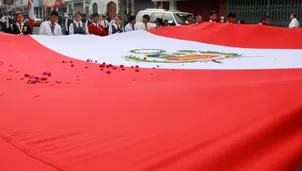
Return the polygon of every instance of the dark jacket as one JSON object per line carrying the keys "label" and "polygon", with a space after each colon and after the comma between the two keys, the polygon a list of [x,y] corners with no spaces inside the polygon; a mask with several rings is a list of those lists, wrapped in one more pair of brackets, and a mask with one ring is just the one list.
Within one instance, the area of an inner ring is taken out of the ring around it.
{"label": "dark jacket", "polygon": [[[7,33],[14,34],[19,34],[21,33],[16,23],[12,23],[14,24],[11,24],[7,31]],[[29,26],[28,24],[24,23],[23,22],[23,27],[21,29],[23,30],[21,30],[23,35],[27,35],[32,34],[32,30]]]}

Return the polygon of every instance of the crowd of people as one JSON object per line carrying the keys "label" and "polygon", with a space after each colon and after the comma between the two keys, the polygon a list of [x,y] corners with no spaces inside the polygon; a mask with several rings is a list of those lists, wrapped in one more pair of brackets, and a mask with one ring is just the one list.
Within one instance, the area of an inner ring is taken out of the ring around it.
{"label": "crowd of people", "polygon": [[[42,35],[57,36],[61,35],[84,34],[91,34],[99,36],[105,36],[118,33],[127,32],[135,30],[144,30],[157,28],[169,26],[168,21],[164,21],[158,17],[154,22],[156,23],[150,23],[150,15],[144,15],[142,20],[140,23],[136,22],[136,16],[131,15],[127,15],[122,25],[121,17],[117,16],[112,20],[108,20],[105,16],[101,16],[96,13],[91,15],[89,19],[86,18],[86,15],[81,13],[82,12],[77,12],[73,15],[61,15],[56,11],[52,11],[49,16],[47,20],[41,23],[39,30],[39,34]],[[24,19],[22,12],[17,12],[14,18],[10,17],[5,22],[4,31],[7,33],[22,35],[32,34],[32,29]],[[186,25],[199,24],[203,22],[202,15],[187,15],[182,25]],[[230,13],[227,17],[226,23],[241,24],[245,24],[245,20],[239,20],[236,23],[236,16],[234,13]],[[291,14],[289,28],[299,28],[299,23],[296,18],[296,14]],[[270,17],[265,17],[259,21],[259,25],[269,25],[270,21]],[[210,18],[209,22],[219,22],[217,16],[216,12],[212,12],[209,18]]]}

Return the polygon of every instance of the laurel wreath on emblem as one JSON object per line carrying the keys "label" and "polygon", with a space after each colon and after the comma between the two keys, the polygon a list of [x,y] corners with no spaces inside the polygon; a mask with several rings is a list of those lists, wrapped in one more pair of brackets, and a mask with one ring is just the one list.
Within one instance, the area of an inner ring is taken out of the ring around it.
{"label": "laurel wreath on emblem", "polygon": [[207,51],[185,50],[179,50],[175,52],[170,53],[166,53],[166,51],[161,49],[135,49],[128,52],[132,53],[133,54],[124,57],[128,60],[133,60],[139,62],[143,62],[164,63],[186,63],[199,62],[197,61],[204,62],[211,61],[217,63],[222,63],[221,60],[225,59],[242,57],[240,56],[243,56],[237,53],[228,53],[213,51]]}

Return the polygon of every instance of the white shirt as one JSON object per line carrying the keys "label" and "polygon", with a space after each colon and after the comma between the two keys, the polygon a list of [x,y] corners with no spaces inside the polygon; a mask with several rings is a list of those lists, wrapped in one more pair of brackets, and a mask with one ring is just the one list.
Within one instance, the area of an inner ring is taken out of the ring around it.
{"label": "white shirt", "polygon": [[[131,23],[128,23],[125,27],[125,32],[133,31],[133,28]],[[140,28],[140,27],[137,23],[135,24],[134,25],[134,30],[139,30]]]}
{"label": "white shirt", "polygon": [[289,28],[298,28],[299,26],[299,21],[295,18],[293,18],[290,23],[289,26]]}
{"label": "white shirt", "polygon": [[59,24],[55,23],[53,32],[52,34],[51,23],[50,21],[45,21],[43,22],[42,22],[40,26],[39,33],[41,35],[55,36],[59,36],[63,34],[62,33],[61,26]]}
{"label": "white shirt", "polygon": [[[73,23],[75,23],[77,27],[80,27],[78,26],[83,27],[83,23],[81,20],[80,22],[74,21],[74,22],[70,24],[69,29],[69,35],[74,34],[74,27]],[[86,24],[85,26],[86,27],[85,30],[86,34],[90,34],[88,32],[88,28]]]}
{"label": "white shirt", "polygon": [[0,22],[5,22],[9,19],[8,18],[7,16],[2,16],[2,19],[1,17]]}
{"label": "white shirt", "polygon": [[[111,35],[113,31],[112,26],[116,28],[117,29],[118,29],[118,25],[116,23],[112,23],[109,27],[108,34]],[[120,24],[119,26],[122,31],[123,29],[121,25]]]}
{"label": "white shirt", "polygon": [[6,28],[9,28],[9,24],[10,26],[9,21],[9,19],[12,17],[8,16],[2,16],[2,18],[0,20],[1,22],[6,24]]}
{"label": "white shirt", "polygon": [[[143,30],[147,30],[146,29],[145,23],[143,23],[141,24],[139,29]],[[147,23],[147,29],[152,29],[155,28],[151,25],[153,24]]]}
{"label": "white shirt", "polygon": [[110,24],[107,20],[103,20],[102,19],[101,24],[104,28],[108,28]]}

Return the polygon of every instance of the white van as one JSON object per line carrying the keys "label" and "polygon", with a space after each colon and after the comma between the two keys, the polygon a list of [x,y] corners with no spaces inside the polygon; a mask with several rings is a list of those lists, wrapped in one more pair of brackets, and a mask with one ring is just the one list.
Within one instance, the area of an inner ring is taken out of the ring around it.
{"label": "white van", "polygon": [[137,13],[136,18],[137,23],[142,24],[143,16],[145,15],[149,15],[150,19],[150,23],[155,25],[155,21],[157,18],[161,19],[165,22],[166,21],[170,24],[168,25],[177,26],[181,25],[184,21],[185,21],[187,16],[190,15],[194,16],[192,15],[194,14],[184,12],[176,11],[178,10],[172,11],[170,11],[162,9],[145,9],[147,10],[142,10]]}

